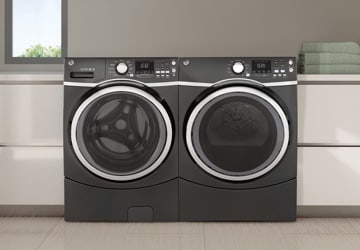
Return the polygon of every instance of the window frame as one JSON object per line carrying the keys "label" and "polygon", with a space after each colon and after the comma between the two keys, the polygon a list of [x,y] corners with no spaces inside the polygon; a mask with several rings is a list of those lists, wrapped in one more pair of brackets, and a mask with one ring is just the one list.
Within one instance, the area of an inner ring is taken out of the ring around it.
{"label": "window frame", "polygon": [[5,0],[5,64],[63,64],[63,61],[66,56],[67,52],[67,30],[68,4],[68,0],[61,0],[61,55],[63,56],[57,58],[53,57],[14,57],[13,54],[13,0]]}

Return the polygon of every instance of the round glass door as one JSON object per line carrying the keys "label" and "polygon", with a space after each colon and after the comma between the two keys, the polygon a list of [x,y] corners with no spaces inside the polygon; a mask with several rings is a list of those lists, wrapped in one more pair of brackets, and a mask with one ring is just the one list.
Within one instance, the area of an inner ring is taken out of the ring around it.
{"label": "round glass door", "polygon": [[74,150],[78,158],[87,169],[97,175],[110,180],[123,181],[136,179],[148,174],[157,168],[165,158],[169,152],[172,139],[172,128],[170,118],[165,109],[159,101],[148,93],[138,88],[126,86],[115,86],[100,90],[85,100],[79,107],[74,116],[71,128],[71,137]]}
{"label": "round glass door", "polygon": [[287,148],[289,137],[289,129],[287,119],[283,111],[276,101],[266,94],[256,89],[247,87],[228,87],[214,92],[209,95],[197,104],[189,117],[186,127],[186,141],[190,154],[198,165],[207,172],[212,175],[225,180],[240,181],[249,180],[263,175],[276,166],[283,156]]}

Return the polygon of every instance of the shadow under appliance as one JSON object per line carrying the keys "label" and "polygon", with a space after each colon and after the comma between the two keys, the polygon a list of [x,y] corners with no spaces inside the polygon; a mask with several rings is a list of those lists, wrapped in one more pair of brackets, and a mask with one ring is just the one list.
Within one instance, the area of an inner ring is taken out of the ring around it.
{"label": "shadow under appliance", "polygon": [[297,92],[296,59],[292,57],[256,58],[238,58],[179,58],[179,161],[179,221],[292,221],[296,219],[297,138]]}
{"label": "shadow under appliance", "polygon": [[178,113],[177,58],[66,58],[65,63],[64,88],[64,163],[65,185],[65,221],[178,221],[178,158],[177,123]]}

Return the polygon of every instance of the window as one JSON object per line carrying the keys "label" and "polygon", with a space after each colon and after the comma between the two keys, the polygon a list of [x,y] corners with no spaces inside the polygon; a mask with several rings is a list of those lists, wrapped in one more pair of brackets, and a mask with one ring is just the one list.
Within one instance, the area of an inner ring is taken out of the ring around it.
{"label": "window", "polygon": [[5,51],[6,63],[56,63],[61,64],[66,51],[67,4],[67,0],[6,0],[5,15],[5,23],[6,27],[5,40]]}

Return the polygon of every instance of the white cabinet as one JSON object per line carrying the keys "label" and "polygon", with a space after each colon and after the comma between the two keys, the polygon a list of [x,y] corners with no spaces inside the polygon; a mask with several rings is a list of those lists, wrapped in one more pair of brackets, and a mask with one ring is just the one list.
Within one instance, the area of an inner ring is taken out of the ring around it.
{"label": "white cabinet", "polygon": [[342,85],[298,85],[298,142],[307,144],[336,145],[356,145],[360,146],[360,85]]}
{"label": "white cabinet", "polygon": [[[63,120],[62,116],[63,112],[63,87],[58,78],[51,84],[41,84],[46,79],[40,79],[40,84],[31,84],[27,82],[28,78],[15,77],[17,79],[5,79],[5,83],[0,85],[0,145],[4,145],[0,149],[0,205],[60,205],[64,204],[64,187],[62,135]],[[8,80],[17,80],[14,83]],[[4,79],[4,74],[0,76]]]}
{"label": "white cabinet", "polygon": [[15,84],[10,84],[6,85],[0,85],[0,145],[5,145],[14,146],[18,145],[23,146],[45,145],[58,146],[62,146],[63,108],[63,88],[61,84],[53,85],[35,85],[25,84],[21,85]]}
{"label": "white cabinet", "polygon": [[298,144],[317,145],[313,147],[298,147],[298,205],[313,206],[360,206],[360,101],[360,75],[300,75],[299,79],[305,85],[298,85]]}
{"label": "white cabinet", "polygon": [[63,162],[63,147],[0,147],[0,205],[60,205],[64,204],[64,185]]}
{"label": "white cabinet", "polygon": [[329,206],[360,206],[360,147],[298,147],[298,205]]}

